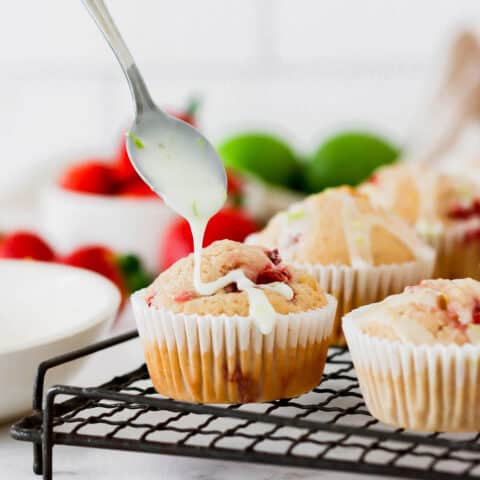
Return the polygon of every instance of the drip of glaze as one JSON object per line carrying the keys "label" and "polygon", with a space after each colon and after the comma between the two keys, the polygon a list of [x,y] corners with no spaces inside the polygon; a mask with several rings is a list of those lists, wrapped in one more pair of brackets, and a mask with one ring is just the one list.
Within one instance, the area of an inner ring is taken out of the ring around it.
{"label": "drip of glaze", "polygon": [[436,204],[438,195],[439,183],[439,174],[436,172],[431,172],[416,169],[410,165],[410,177],[414,183],[417,191],[418,199],[418,207],[417,220],[415,224],[416,230],[421,234],[426,235],[440,233],[443,229],[443,223],[437,218],[436,209]]}
{"label": "drip of glaze", "polygon": [[206,296],[211,295],[230,284],[234,283],[239,291],[243,291],[247,293],[249,301],[249,313],[255,324],[262,334],[267,334],[271,332],[274,326],[276,313],[265,294],[264,290],[271,290],[283,296],[288,300],[293,299],[293,290],[286,284],[279,282],[273,282],[268,284],[256,285],[247,277],[241,269],[236,269],[229,272],[225,275],[211,282],[203,282],[201,278],[201,259],[202,243],[205,230],[208,220],[200,219],[186,219],[189,221],[194,241],[194,287],[199,294]]}
{"label": "drip of glaze", "polygon": [[415,256],[417,260],[426,260],[430,258],[432,254],[431,249],[418,239],[415,233],[403,222],[393,217],[386,221],[379,215],[374,213],[370,214],[362,213],[357,206],[354,198],[346,195],[340,194],[342,199],[342,222],[352,267],[357,268],[364,268],[373,264],[373,253],[371,241],[373,227],[381,227],[402,241]]}
{"label": "drip of glaze", "polygon": [[137,152],[138,159],[147,175],[154,191],[161,192],[165,203],[188,221],[194,240],[194,287],[199,295],[211,295],[228,284],[235,283],[238,289],[247,292],[250,304],[250,312],[262,333],[268,333],[274,328],[275,312],[263,290],[268,289],[276,292],[288,299],[293,298],[293,290],[287,285],[279,285],[275,283],[258,286],[249,280],[241,270],[235,270],[209,284],[201,281],[201,253],[204,234],[209,219],[223,207],[227,193],[221,176],[205,168],[205,162],[198,161],[203,152],[203,145],[199,144],[197,150],[192,150],[191,146],[183,144],[180,138],[171,137],[166,143],[158,144],[155,140],[156,131],[146,131]]}

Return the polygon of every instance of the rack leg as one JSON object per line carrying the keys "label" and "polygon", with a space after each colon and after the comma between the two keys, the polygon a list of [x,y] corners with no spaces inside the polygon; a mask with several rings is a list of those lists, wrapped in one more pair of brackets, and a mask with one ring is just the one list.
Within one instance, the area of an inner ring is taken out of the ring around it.
{"label": "rack leg", "polygon": [[54,400],[57,393],[56,387],[52,387],[47,393],[45,403],[43,422],[43,431],[42,454],[43,480],[52,480],[52,467],[53,433],[53,418]]}
{"label": "rack leg", "polygon": [[42,444],[35,443],[33,446],[33,469],[34,473],[38,475],[42,475],[43,471],[42,450]]}

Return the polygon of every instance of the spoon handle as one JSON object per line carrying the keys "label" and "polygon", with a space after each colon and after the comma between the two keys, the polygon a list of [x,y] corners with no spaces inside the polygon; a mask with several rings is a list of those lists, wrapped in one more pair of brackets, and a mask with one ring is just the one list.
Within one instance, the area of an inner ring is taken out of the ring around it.
{"label": "spoon handle", "polygon": [[94,20],[110,46],[120,64],[129,84],[130,89],[135,105],[137,117],[147,110],[157,109],[148,91],[144,81],[127,46],[113,20],[103,0],[82,0],[85,6]]}

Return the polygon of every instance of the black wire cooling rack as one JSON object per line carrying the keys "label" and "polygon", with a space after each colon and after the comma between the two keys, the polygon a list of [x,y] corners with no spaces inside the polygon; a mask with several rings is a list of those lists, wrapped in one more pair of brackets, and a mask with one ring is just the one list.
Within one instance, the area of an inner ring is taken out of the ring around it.
{"label": "black wire cooling rack", "polygon": [[85,388],[63,385],[49,388],[42,406],[45,375],[51,368],[134,339],[138,333],[132,332],[47,361],[40,365],[34,390],[34,413],[12,426],[11,433],[15,439],[34,442],[34,471],[46,480],[52,479],[52,447],[59,444],[87,447],[185,456],[354,472],[406,478],[443,480],[480,478],[480,434],[421,434],[385,426],[369,415],[362,398],[348,351],[340,348],[331,348],[321,384],[311,392],[300,397],[259,404],[216,406],[178,402],[159,396],[153,389],[145,364],[96,388]]}

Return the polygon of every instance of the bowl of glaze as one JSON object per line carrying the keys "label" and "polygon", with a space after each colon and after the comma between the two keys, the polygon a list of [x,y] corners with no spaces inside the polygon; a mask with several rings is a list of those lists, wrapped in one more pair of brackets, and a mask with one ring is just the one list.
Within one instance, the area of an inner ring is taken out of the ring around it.
{"label": "bowl of glaze", "polygon": [[[53,357],[90,344],[100,339],[108,329],[113,321],[120,305],[120,293],[115,285],[105,278],[87,270],[51,263],[23,260],[0,260],[0,323],[1,327],[0,342],[0,423],[16,418],[31,409],[33,384],[38,365],[43,361]],[[48,377],[49,385],[63,383],[80,367],[82,362],[77,361],[52,370]]]}
{"label": "bowl of glaze", "polygon": [[174,216],[173,212],[159,199],[155,198],[110,196],[73,192],[51,184],[43,193],[41,205],[41,222],[42,230],[55,248],[64,253],[85,245],[99,244],[107,246],[119,253],[133,253],[139,256],[149,270],[155,273],[158,269],[158,252],[160,251],[163,232]]}

